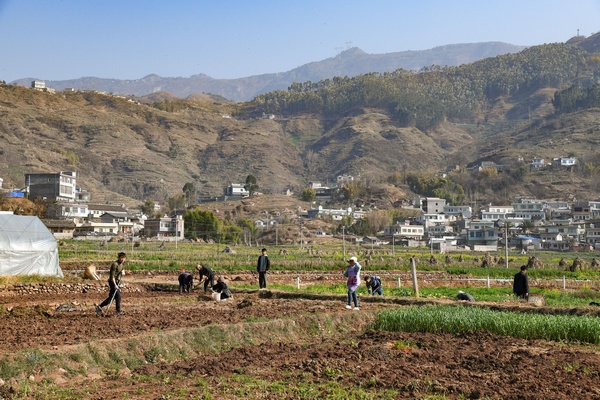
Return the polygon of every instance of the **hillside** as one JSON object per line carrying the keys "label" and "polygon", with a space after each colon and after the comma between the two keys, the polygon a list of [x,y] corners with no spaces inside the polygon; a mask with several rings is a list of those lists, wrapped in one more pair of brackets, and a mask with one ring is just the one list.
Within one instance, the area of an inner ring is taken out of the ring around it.
{"label": "hillside", "polygon": [[[547,45],[510,56],[500,56],[446,71],[383,75],[372,74],[298,86],[289,91],[277,91],[248,103],[230,103],[205,95],[180,99],[168,92],[148,96],[144,101],[86,91],[48,93],[13,85],[0,85],[0,169],[5,187],[23,187],[25,173],[77,170],[79,184],[92,192],[94,201],[137,204],[150,197],[161,202],[182,192],[184,184],[194,182],[199,196],[219,196],[230,182],[243,182],[250,173],[257,178],[261,193],[279,193],[290,187],[297,193],[311,181],[328,181],[341,174],[351,174],[369,183],[391,181],[400,189],[386,201],[389,206],[403,193],[411,197],[403,178],[408,172],[431,173],[459,164],[463,172],[453,174],[464,191],[465,201],[508,201],[516,195],[595,198],[598,192],[598,108],[590,108],[570,113],[556,113],[552,104],[554,93],[594,74],[581,51],[564,45]],[[581,160],[580,167],[569,171],[552,170],[529,173],[525,165],[534,157],[550,158],[571,155]],[[463,168],[477,165],[486,160],[509,166],[509,172],[483,179],[466,174]],[[260,116],[273,107],[286,108],[272,120]],[[318,95],[330,109],[312,110]],[[577,71],[556,62],[560,57],[577,66]],[[445,190],[457,189],[448,183]]]}
{"label": "hillside", "polygon": [[[95,90],[116,94],[142,96],[158,92],[169,92],[181,98],[200,93],[211,93],[235,101],[247,101],[259,94],[288,88],[294,82],[318,81],[339,76],[351,76],[372,72],[390,72],[397,69],[414,70],[433,65],[450,66],[470,63],[487,57],[518,52],[525,47],[498,42],[487,42],[440,46],[429,50],[396,52],[384,54],[368,54],[357,48],[347,49],[336,56],[325,60],[312,62],[286,72],[270,73],[234,79],[216,79],[200,73],[189,77],[162,77],[154,74],[135,80],[106,79],[94,77],[89,77],[60,81],[47,81],[47,86],[60,90],[71,88],[82,90]],[[33,78],[23,78],[12,83],[29,87]]]}

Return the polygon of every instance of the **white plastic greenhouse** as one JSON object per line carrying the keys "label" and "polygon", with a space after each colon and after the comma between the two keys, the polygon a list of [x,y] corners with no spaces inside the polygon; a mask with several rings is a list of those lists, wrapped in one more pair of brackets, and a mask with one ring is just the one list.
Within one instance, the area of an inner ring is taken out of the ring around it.
{"label": "white plastic greenhouse", "polygon": [[0,276],[15,275],[41,275],[63,277],[63,273],[59,265],[58,245],[55,238],[38,217],[32,216],[22,216],[0,211]]}

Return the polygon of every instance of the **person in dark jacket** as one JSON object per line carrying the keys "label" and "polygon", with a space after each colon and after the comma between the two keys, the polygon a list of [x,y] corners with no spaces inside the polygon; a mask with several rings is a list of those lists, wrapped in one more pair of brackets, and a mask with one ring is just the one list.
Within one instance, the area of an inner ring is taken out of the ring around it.
{"label": "person in dark jacket", "polygon": [[125,273],[124,267],[126,258],[126,254],[122,252],[118,254],[118,259],[111,264],[110,269],[108,282],[109,286],[109,296],[100,304],[95,306],[97,315],[102,315],[103,313],[102,307],[109,306],[114,299],[116,306],[116,311],[117,315],[122,315],[121,306],[121,293],[119,285],[122,277]]}
{"label": "person in dark jacket", "polygon": [[179,294],[186,293],[190,293],[191,290],[193,286],[193,275],[190,273],[186,272],[182,268],[182,273],[180,274],[178,278],[179,284]]}
{"label": "person in dark jacket", "polygon": [[263,248],[257,262],[257,270],[259,277],[259,288],[264,290],[267,286],[267,273],[270,268],[270,262],[267,253],[267,249]]}
{"label": "person in dark jacket", "polygon": [[220,294],[220,296],[219,300],[224,300],[228,298],[232,297],[231,291],[228,287],[227,283],[226,283],[221,276],[217,280],[217,284],[213,286],[213,291]]}
{"label": "person in dark jacket", "polygon": [[374,296],[377,294],[381,296],[383,296],[382,284],[381,279],[379,276],[365,276],[365,282],[367,287],[368,293],[369,294]]}
{"label": "person in dark jacket", "polygon": [[471,302],[475,302],[475,301],[474,297],[470,294],[466,292],[459,290],[456,298],[459,300],[469,301]]}
{"label": "person in dark jacket", "polygon": [[214,274],[213,270],[208,267],[198,264],[196,268],[199,274],[199,275],[198,279],[199,285],[202,281],[204,277],[204,292],[208,292],[208,288],[210,284],[210,286],[211,290],[214,285]]}
{"label": "person in dark jacket", "polygon": [[524,299],[528,299],[529,291],[529,287],[527,271],[527,267],[528,266],[524,265],[520,267],[520,272],[514,275],[513,287],[513,291],[515,295],[519,298]]}

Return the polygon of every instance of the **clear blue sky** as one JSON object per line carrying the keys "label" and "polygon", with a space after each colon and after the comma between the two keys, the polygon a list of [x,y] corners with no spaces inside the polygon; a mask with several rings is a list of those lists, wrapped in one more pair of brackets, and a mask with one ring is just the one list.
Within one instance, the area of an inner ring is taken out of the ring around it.
{"label": "clear blue sky", "polygon": [[178,0],[0,0],[0,79],[9,82],[21,78],[61,80],[90,76],[121,79],[137,79],[152,73],[167,77],[186,77],[201,73],[217,78],[234,78],[289,70],[306,63],[332,57],[348,47],[357,47],[370,54],[426,49],[448,44],[500,41],[518,45],[532,45],[565,41],[578,33],[587,37],[600,30],[600,0],[363,0],[278,0]]}

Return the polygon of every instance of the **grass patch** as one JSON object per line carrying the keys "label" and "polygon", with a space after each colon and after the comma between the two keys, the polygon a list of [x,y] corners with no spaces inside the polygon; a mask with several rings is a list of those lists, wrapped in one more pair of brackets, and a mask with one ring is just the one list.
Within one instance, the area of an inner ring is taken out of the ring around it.
{"label": "grass patch", "polygon": [[497,311],[475,307],[449,306],[427,306],[423,307],[411,307],[402,309],[386,310],[378,313],[374,329],[386,331],[397,331],[443,333],[453,334],[485,330],[500,335],[526,339],[541,339],[562,342],[579,342],[595,344],[600,344],[600,320],[594,317],[532,314],[523,314],[511,312]]}

